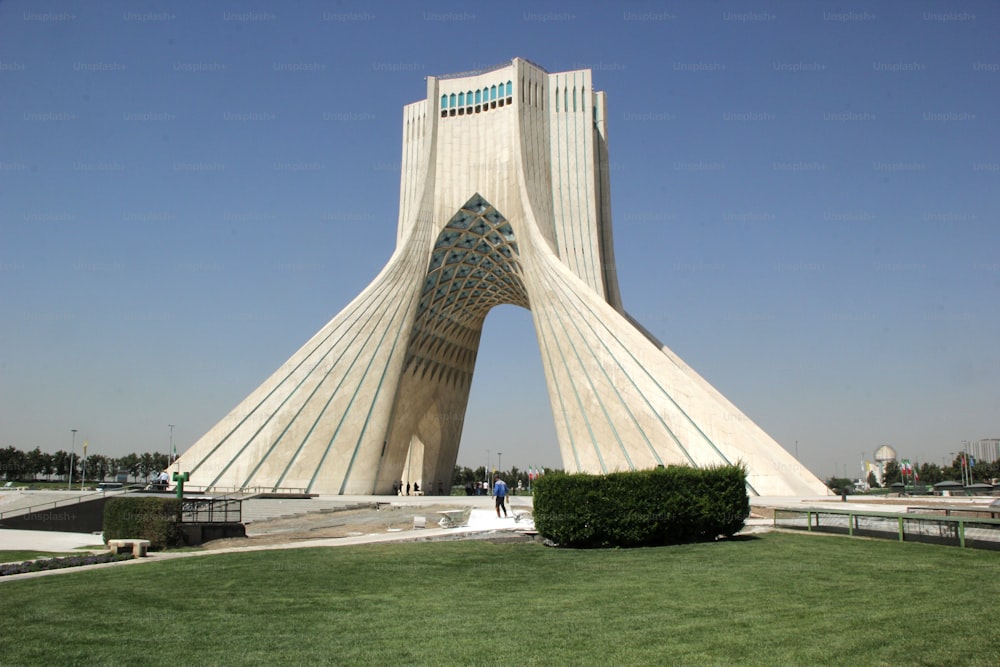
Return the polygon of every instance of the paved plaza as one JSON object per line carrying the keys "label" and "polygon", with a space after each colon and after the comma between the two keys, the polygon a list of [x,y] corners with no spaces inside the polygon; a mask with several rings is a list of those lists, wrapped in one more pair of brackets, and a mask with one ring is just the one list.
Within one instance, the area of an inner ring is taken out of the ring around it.
{"label": "paved plaza", "polygon": [[[206,543],[200,550],[151,552],[148,558],[89,567],[109,567],[234,552],[332,547],[377,543],[466,539],[530,539],[535,536],[531,496],[513,496],[509,498],[508,517],[497,518],[491,496],[323,496],[311,499],[251,499],[244,502],[255,518],[246,522],[248,536]],[[992,498],[974,497],[897,497],[848,496],[844,500],[824,496],[751,498],[751,514],[743,533],[770,531],[775,508],[850,509],[857,511],[897,512],[904,513],[912,506],[970,507],[988,505]],[[71,552],[89,547],[96,551],[104,550],[100,534],[0,529],[0,551]],[[2,577],[0,582],[77,571],[82,568],[67,569]],[[457,517],[462,525],[448,526]],[[256,500],[261,506],[253,509]]]}

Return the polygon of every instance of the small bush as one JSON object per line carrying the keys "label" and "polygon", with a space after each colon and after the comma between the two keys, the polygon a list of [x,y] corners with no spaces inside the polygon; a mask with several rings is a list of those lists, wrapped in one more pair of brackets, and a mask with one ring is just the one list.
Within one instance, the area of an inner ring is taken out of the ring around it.
{"label": "small bush", "polygon": [[179,528],[180,502],[175,498],[133,498],[109,498],[105,505],[103,523],[104,540],[127,538],[149,539],[151,549],[183,545],[183,537]]}
{"label": "small bush", "polygon": [[129,560],[133,558],[132,554],[107,554],[100,554],[75,556],[41,559],[0,565],[0,576],[20,574],[88,565]]}
{"label": "small bush", "polygon": [[554,474],[540,478],[534,488],[534,522],[540,534],[560,545],[578,547],[622,547],[645,546],[713,540],[721,536],[730,537],[742,528],[750,510],[746,489],[746,469],[741,465],[697,469],[685,466],[673,466],[651,470],[598,475],[584,474]]}

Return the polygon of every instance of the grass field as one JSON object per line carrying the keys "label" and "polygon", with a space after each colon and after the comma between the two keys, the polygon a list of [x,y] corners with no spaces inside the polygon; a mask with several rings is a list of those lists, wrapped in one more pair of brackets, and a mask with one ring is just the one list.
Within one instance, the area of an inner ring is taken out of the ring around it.
{"label": "grass field", "polygon": [[109,664],[142,655],[141,664],[406,664],[823,665],[1000,664],[1000,630],[994,616],[1000,588],[1000,554],[928,545],[776,533],[718,543],[628,550],[561,550],[534,544],[496,544],[474,541],[319,548],[195,557],[0,583],[0,664]]}

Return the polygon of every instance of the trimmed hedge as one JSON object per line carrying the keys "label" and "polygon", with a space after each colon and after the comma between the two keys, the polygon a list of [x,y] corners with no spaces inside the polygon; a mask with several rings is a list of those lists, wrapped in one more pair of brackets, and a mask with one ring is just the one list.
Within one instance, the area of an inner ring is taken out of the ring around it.
{"label": "trimmed hedge", "polygon": [[180,509],[180,501],[175,498],[150,497],[146,498],[127,497],[125,498],[109,498],[105,504],[103,528],[105,542],[111,539],[133,538],[150,540],[152,549],[183,545],[183,538],[179,527]]}
{"label": "trimmed hedge", "polygon": [[742,464],[698,469],[685,466],[673,466],[642,471],[613,473],[605,475],[580,474],[551,474],[540,478],[534,486],[534,523],[541,535],[562,546],[581,547],[623,547],[650,546],[714,540],[721,536],[730,537],[741,529],[750,512],[749,499],[746,492],[746,469]]}

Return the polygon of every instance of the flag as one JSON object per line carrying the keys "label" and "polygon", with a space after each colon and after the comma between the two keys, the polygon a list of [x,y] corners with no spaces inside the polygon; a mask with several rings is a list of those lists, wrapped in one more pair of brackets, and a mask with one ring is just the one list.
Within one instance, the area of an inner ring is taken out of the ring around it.
{"label": "flag", "polygon": [[89,440],[85,440],[83,444],[83,455],[86,459],[87,454],[87,450],[89,442]]}
{"label": "flag", "polygon": [[969,466],[970,468],[974,466],[974,457],[970,456],[969,457]]}

